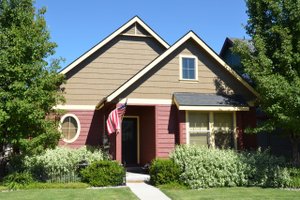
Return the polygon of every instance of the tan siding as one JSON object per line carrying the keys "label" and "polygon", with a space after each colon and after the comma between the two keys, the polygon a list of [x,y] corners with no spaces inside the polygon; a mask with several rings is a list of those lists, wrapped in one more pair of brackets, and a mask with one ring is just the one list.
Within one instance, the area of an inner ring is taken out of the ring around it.
{"label": "tan siding", "polygon": [[121,33],[124,34],[135,34],[135,24],[132,25],[126,29],[126,30]]}
{"label": "tan siding", "polygon": [[[247,100],[253,98],[253,94],[249,91],[228,72],[208,55],[204,50],[191,40],[189,40],[177,50],[169,56],[148,73],[144,78],[137,83],[128,98],[153,98],[168,99],[172,98],[172,94],[175,92],[186,92],[209,93],[220,93],[225,89],[217,85],[224,82],[226,83],[226,91],[230,93],[236,93],[244,96]],[[185,81],[179,80],[179,55],[195,55],[198,59],[198,81]]]}
{"label": "tan siding", "polygon": [[74,69],[66,74],[67,80],[67,84],[64,85],[65,89],[66,104],[92,105],[96,105],[102,98],[107,96],[149,63],[156,57],[163,52],[163,48],[152,38],[146,37],[137,37],[119,36],[87,59]]}

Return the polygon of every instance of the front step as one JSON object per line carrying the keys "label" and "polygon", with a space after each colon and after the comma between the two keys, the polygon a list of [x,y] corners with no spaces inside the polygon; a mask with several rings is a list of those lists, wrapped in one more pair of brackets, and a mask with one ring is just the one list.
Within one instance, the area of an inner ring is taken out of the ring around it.
{"label": "front step", "polygon": [[129,181],[129,183],[144,182],[149,182],[150,178],[151,177],[147,174],[138,173],[130,172],[126,172],[126,180],[127,184]]}

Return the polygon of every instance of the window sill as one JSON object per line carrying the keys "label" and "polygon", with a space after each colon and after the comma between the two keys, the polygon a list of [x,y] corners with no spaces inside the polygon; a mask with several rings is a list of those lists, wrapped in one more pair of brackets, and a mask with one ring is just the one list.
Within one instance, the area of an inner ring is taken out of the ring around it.
{"label": "window sill", "polygon": [[199,81],[200,80],[195,80],[183,79],[179,79],[179,82],[190,83],[198,83]]}

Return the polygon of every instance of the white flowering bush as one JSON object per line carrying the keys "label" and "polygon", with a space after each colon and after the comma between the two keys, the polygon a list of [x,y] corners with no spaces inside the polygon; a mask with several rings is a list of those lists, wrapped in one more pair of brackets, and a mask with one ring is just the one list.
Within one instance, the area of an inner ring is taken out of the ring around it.
{"label": "white flowering bush", "polygon": [[244,173],[244,169],[248,166],[240,160],[237,153],[231,150],[227,150],[211,149],[205,147],[187,146],[177,146],[175,150],[171,155],[171,157],[180,167],[182,171],[180,178],[183,183],[194,189],[197,188],[218,187],[231,186],[236,186],[245,185],[247,181],[247,177]]}
{"label": "white flowering bush", "polygon": [[248,186],[281,187],[287,186],[289,179],[289,175],[286,169],[282,167],[284,164],[284,160],[271,155],[266,152],[239,153],[233,150],[224,150],[193,146],[177,146],[174,151],[170,156],[173,159],[175,163],[179,165],[181,170],[180,181],[189,187],[194,189],[198,188],[217,187]]}
{"label": "white flowering bush", "polygon": [[80,161],[86,161],[87,163],[91,163],[95,161],[99,161],[108,159],[108,156],[104,152],[99,149],[91,149],[86,147],[82,147],[78,149],[74,149],[62,147],[58,147],[54,149],[48,149],[45,153],[41,155],[37,155],[29,157],[25,157],[24,163],[26,170],[30,172],[39,180],[46,181],[50,179],[59,179],[59,178],[67,175],[70,176],[76,176],[79,174],[78,169]]}

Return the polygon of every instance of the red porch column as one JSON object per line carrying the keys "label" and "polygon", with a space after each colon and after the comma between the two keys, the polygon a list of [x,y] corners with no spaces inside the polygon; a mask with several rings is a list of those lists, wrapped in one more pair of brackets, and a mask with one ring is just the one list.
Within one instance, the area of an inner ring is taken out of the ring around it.
{"label": "red porch column", "polygon": [[116,153],[116,157],[115,159],[121,163],[122,161],[122,131],[119,132],[121,133],[116,134],[116,147],[115,151]]}
{"label": "red porch column", "polygon": [[179,144],[186,144],[186,120],[185,111],[181,110],[179,110],[178,113],[179,130]]}

